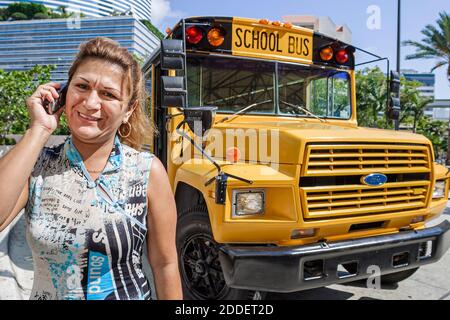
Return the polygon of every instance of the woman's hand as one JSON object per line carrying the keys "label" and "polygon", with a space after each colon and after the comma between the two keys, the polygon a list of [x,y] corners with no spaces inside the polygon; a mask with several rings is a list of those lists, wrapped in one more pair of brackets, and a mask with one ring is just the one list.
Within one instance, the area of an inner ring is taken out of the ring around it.
{"label": "woman's hand", "polygon": [[26,101],[27,106],[31,120],[31,124],[30,128],[37,127],[42,128],[47,131],[51,134],[58,126],[61,114],[63,113],[65,108],[62,108],[52,115],[49,115],[44,108],[43,102],[46,100],[52,103],[59,97],[57,90],[60,89],[61,84],[55,83],[48,83],[39,86],[36,90]]}

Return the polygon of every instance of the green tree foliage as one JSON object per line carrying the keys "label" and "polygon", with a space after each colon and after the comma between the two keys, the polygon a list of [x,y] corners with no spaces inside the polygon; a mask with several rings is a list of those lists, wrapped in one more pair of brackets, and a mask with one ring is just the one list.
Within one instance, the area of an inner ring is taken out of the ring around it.
{"label": "green tree foliage", "polygon": [[[37,86],[50,81],[50,71],[54,69],[54,66],[40,66],[36,66],[26,71],[15,71],[7,72],[0,69],[0,138],[4,138],[8,134],[23,134],[28,127],[29,123],[28,111],[26,105],[26,100],[35,90]],[[56,130],[55,134],[67,134],[67,124],[65,119],[62,119],[62,126]]]}
{"label": "green tree foliage", "polygon": [[419,121],[424,115],[425,107],[433,101],[433,99],[429,98],[422,97],[417,87],[424,86],[420,83],[415,81],[406,81],[403,77],[401,80],[402,86],[401,95],[402,113],[400,119],[401,123],[412,123],[413,132],[416,132]]}
{"label": "green tree foliage", "polygon": [[15,13],[21,13],[25,15],[27,20],[28,19],[32,19],[35,14],[38,13],[43,13],[47,14],[50,10],[45,6],[41,4],[33,3],[21,2],[17,2],[19,3],[13,3],[8,6],[5,10],[5,13],[7,17],[11,17]]}
{"label": "green tree foliage", "polygon": [[36,13],[33,17],[33,19],[37,20],[42,19],[48,19],[50,18],[48,14],[43,13],[39,12],[41,13]]}
{"label": "green tree foliage", "polygon": [[144,19],[142,20],[140,20],[148,29],[160,39],[164,39],[165,38],[164,34],[149,21]]}
{"label": "green tree foliage", "polygon": [[[0,21],[5,21],[10,19],[15,20],[47,19],[51,18],[52,19],[68,18],[73,16],[76,13],[71,13],[67,12],[66,6],[60,6],[54,11],[41,4],[33,3],[22,2],[10,4],[7,8],[0,9]],[[81,13],[80,17],[84,17],[85,15]]]}
{"label": "green tree foliage", "polygon": [[422,134],[428,138],[433,144],[434,151],[436,159],[445,159],[447,150],[448,142],[448,135],[446,134],[447,130],[448,123],[445,121],[432,120],[431,118],[427,117],[422,117],[418,120],[417,133]]}
{"label": "green tree foliage", "polygon": [[380,117],[380,115],[385,113],[387,98],[387,84],[386,77],[382,71],[377,67],[371,69],[367,68],[356,72],[356,95],[358,110],[358,122],[360,126],[370,127],[389,128],[389,124],[384,117]]}
{"label": "green tree foliage", "polygon": [[18,12],[16,12],[12,14],[11,17],[14,20],[27,20],[28,18],[24,13]]}

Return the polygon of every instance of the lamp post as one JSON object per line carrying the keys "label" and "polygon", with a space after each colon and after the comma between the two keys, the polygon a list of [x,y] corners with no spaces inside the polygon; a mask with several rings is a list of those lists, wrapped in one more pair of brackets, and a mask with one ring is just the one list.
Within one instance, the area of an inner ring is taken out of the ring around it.
{"label": "lamp post", "polygon": [[400,75],[400,58],[401,50],[400,52],[401,38],[401,0],[398,0],[398,9],[397,28],[397,71]]}
{"label": "lamp post", "polygon": [[[401,77],[400,70],[400,57],[401,27],[401,0],[398,0],[397,21],[397,66],[396,64],[398,76]],[[395,130],[398,131],[400,126],[399,118],[398,118],[394,120],[394,122]],[[398,97],[398,98],[400,102],[400,93]]]}

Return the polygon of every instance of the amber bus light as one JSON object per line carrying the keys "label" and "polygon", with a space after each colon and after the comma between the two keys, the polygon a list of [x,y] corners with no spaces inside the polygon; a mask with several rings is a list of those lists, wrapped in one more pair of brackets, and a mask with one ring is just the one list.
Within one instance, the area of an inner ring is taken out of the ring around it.
{"label": "amber bus light", "polygon": [[217,47],[223,44],[225,37],[224,38],[225,35],[223,30],[219,28],[213,28],[208,32],[207,36],[208,42],[213,46]]}
{"label": "amber bus light", "polygon": [[320,52],[320,56],[323,61],[330,61],[333,57],[334,53],[332,48],[330,46],[323,48]]}

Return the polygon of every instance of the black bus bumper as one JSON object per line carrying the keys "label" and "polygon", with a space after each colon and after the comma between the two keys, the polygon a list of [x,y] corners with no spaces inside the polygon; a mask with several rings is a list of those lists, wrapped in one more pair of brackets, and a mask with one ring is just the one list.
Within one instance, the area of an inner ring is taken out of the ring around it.
{"label": "black bus bumper", "polygon": [[415,231],[406,231],[395,234],[329,243],[324,242],[294,247],[285,247],[224,245],[220,246],[219,257],[226,282],[230,287],[243,289],[278,292],[291,292],[326,286],[333,284],[359,280],[372,276],[392,273],[414,268],[437,261],[443,256],[450,246],[450,222],[446,221],[437,226]]}

